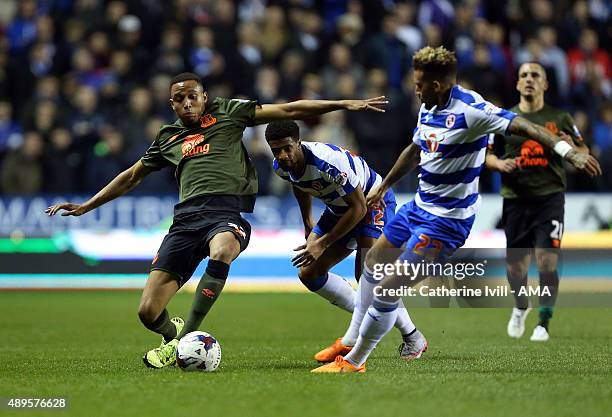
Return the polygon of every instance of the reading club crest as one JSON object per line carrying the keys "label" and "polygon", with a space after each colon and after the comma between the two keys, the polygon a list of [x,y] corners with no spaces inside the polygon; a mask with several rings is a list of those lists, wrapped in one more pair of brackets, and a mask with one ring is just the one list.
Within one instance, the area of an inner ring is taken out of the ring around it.
{"label": "reading club crest", "polygon": [[453,114],[449,114],[446,119],[445,122],[446,127],[450,129],[451,128],[454,126],[456,119],[455,115]]}

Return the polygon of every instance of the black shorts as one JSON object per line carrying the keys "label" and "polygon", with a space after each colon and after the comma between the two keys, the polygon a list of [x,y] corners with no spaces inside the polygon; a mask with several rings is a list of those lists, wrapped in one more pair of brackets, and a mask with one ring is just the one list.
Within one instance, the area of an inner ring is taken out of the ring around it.
{"label": "black shorts", "polygon": [[529,199],[504,199],[503,206],[502,223],[505,231],[507,242],[507,248],[559,248],[563,234],[564,206],[564,193],[556,193],[547,196]]}
{"label": "black shorts", "polygon": [[237,212],[204,211],[179,214],[174,217],[173,223],[163,241],[151,265],[151,270],[162,270],[170,273],[178,278],[179,286],[184,285],[191,277],[201,261],[209,255],[208,245],[210,241],[216,234],[227,231],[232,232],[240,244],[241,253],[248,245],[251,233],[251,225]]}

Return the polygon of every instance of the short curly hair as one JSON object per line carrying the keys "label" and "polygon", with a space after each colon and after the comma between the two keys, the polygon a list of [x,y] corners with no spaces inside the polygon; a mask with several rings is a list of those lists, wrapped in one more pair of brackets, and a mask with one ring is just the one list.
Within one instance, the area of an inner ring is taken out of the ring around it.
{"label": "short curly hair", "polygon": [[413,66],[414,70],[420,70],[429,75],[438,76],[446,78],[455,76],[457,69],[457,60],[454,52],[448,50],[442,46],[436,48],[429,46],[427,46],[415,52],[413,56]]}
{"label": "short curly hair", "polygon": [[265,137],[267,142],[275,140],[283,139],[287,137],[290,137],[294,139],[299,139],[299,128],[296,122],[288,120],[281,120],[279,121],[275,121],[268,124],[265,131]]}

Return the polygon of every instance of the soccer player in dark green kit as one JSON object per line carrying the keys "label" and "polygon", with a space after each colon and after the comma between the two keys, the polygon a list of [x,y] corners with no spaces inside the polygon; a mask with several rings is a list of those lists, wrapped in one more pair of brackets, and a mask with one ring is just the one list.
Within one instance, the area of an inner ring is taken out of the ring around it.
{"label": "soccer player in dark green kit", "polygon": [[[160,368],[174,364],[177,341],[186,333],[197,330],[224,287],[231,263],[247,246],[250,238],[250,226],[240,213],[253,211],[257,189],[257,175],[253,164],[241,140],[245,127],[286,119],[301,119],[338,110],[365,110],[382,111],[386,102],[384,97],[362,100],[325,101],[321,100],[303,100],[282,104],[258,105],[256,101],[219,98],[210,100],[199,77],[192,73],[182,73],[171,79],[169,104],[179,118],[175,123],[161,127],[157,137],[144,156],[131,167],[120,174],[93,197],[83,204],[63,203],[49,207],[46,211],[51,216],[64,209],[62,216],[80,216],[132,190],[150,173],[174,165],[179,188],[179,203],[175,206],[173,223],[152,263],[151,270],[141,298],[138,314],[145,327],[163,336],[162,345],[147,352],[142,359],[151,368]],[[199,264],[207,255],[209,259],[205,274],[198,284],[189,318],[185,323],[178,317],[170,319],[166,306],[177,291],[191,276]]]}
{"label": "soccer player in dark green kit", "polygon": [[[561,156],[531,138],[513,135],[509,136],[496,136],[490,140],[486,162],[487,168],[502,172],[502,185],[501,194],[504,198],[502,219],[507,241],[507,275],[510,286],[514,290],[515,304],[507,329],[508,336],[519,339],[525,331],[525,320],[530,310],[528,296],[519,294],[519,288],[527,286],[529,265],[531,260],[531,248],[535,248],[535,256],[540,278],[539,321],[530,339],[534,341],[545,341],[549,339],[548,328],[556,298],[559,284],[557,265],[564,224],[564,196],[566,180]],[[585,153],[589,151],[571,116],[567,112],[551,107],[544,102],[544,94],[548,87],[546,72],[539,63],[528,62],[520,66],[516,88],[520,94],[520,103],[510,110],[560,136],[578,152]],[[503,147],[504,151],[501,159],[494,154],[493,149]]]}

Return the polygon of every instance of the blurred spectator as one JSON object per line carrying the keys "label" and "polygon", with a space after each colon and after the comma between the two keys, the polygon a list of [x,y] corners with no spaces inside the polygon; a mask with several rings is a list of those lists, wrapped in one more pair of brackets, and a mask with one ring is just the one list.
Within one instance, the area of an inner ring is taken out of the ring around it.
{"label": "blurred spectator", "polygon": [[50,193],[70,193],[75,191],[77,183],[76,180],[77,169],[81,162],[81,155],[73,149],[72,145],[73,141],[70,132],[63,128],[57,128],[50,133],[50,140],[42,161],[45,173],[43,183],[43,191]]}
{"label": "blurred spectator", "polygon": [[295,50],[291,50],[284,54],[281,65],[281,84],[279,92],[281,97],[285,98],[288,100],[294,100],[300,96],[301,82],[303,76],[305,63],[304,60],[304,56],[299,52]]}
{"label": "blurred spectator", "polygon": [[38,101],[34,110],[30,117],[25,118],[23,123],[25,131],[36,131],[42,135],[44,139],[48,139],[53,129],[64,125],[61,113],[59,114],[60,109],[52,100],[44,99],[39,101]]}
{"label": "blurred spectator", "polygon": [[337,41],[343,44],[349,48],[354,59],[354,61],[362,65],[366,64],[366,51],[364,46],[365,42],[363,38],[364,25],[360,15],[350,13],[346,13],[338,18],[336,32],[337,30]]}
{"label": "blurred spectator", "polygon": [[127,155],[123,136],[120,131],[110,126],[106,125],[100,129],[100,134],[101,140],[94,147],[86,162],[85,179],[85,188],[91,190],[99,190],[107,184],[120,172],[126,169],[131,165]]}
{"label": "blurred spectator", "polygon": [[489,100],[493,100],[493,96],[497,97],[500,102],[504,89],[503,73],[493,67],[490,50],[486,45],[481,44],[477,44],[474,49],[473,56],[473,65],[469,68],[463,71],[462,76],[473,84],[478,86],[478,92]]}
{"label": "blurred spectator", "polygon": [[408,55],[411,56],[417,50],[424,46],[423,41],[423,35],[419,27],[415,26],[416,7],[414,3],[408,2],[401,2],[396,5],[395,14],[396,12],[397,24],[396,35],[398,39],[402,41],[406,46]]}
{"label": "blurred spectator", "polygon": [[129,94],[127,110],[126,108],[115,125],[119,129],[122,134],[122,138],[123,146],[128,153],[142,142],[143,130],[150,115],[153,102],[149,89],[142,87],[134,88]]}
{"label": "blurred spectator", "polygon": [[592,135],[593,137],[593,145],[597,147],[598,151],[602,153],[607,153],[607,157],[601,156],[599,160],[612,161],[612,156],[609,151],[612,151],[612,102],[609,101],[603,105],[599,116],[594,122]]}
{"label": "blurred spectator", "polygon": [[577,84],[584,81],[587,75],[587,61],[592,60],[595,65],[595,76],[604,79],[609,79],[611,75],[611,65],[609,52],[599,48],[599,43],[597,35],[592,29],[584,29],[581,33],[578,47],[569,51],[568,55],[568,59],[572,83]]}
{"label": "blurred spectator", "polygon": [[18,57],[23,55],[36,37],[36,22],[37,4],[36,0],[22,0],[18,2],[18,10],[17,15],[13,20],[7,29],[7,35],[12,55]]}
{"label": "blurred spectator", "polygon": [[324,59],[321,53],[322,49],[321,31],[323,23],[321,17],[313,10],[305,10],[298,8],[294,8],[290,10],[291,27],[297,27],[297,31],[292,31],[291,47],[302,52],[306,61],[310,64],[310,68],[318,68]]}
{"label": "blurred spectator", "polygon": [[273,103],[277,101],[280,85],[280,77],[277,70],[272,67],[263,67],[256,73],[255,88],[255,96],[260,103]]}
{"label": "blurred spectator", "polygon": [[541,63],[546,66],[553,68],[555,73],[555,77],[557,82],[557,89],[561,98],[564,99],[568,97],[570,84],[567,57],[564,51],[557,46],[557,31],[551,26],[543,26],[538,31],[538,39],[542,47]]}
{"label": "blurred spectator", "polygon": [[453,3],[448,0],[425,0],[421,1],[418,13],[418,22],[420,27],[423,28],[427,27],[433,24],[437,26],[442,32],[450,30],[452,26],[455,13]]}
{"label": "blurred spectator", "polygon": [[324,90],[327,97],[337,97],[337,93],[336,89],[337,85],[338,77],[343,74],[350,74],[356,82],[358,88],[362,87],[364,80],[364,71],[360,64],[353,63],[350,49],[346,46],[337,42],[331,46],[329,53],[329,64],[323,68],[321,73],[322,77]]}
{"label": "blurred spectator", "polygon": [[286,48],[289,38],[286,26],[286,18],[284,10],[279,6],[272,5],[266,8],[261,30],[260,39],[260,43],[265,62],[276,63],[281,52]]}
{"label": "blurred spectator", "polygon": [[400,88],[401,80],[408,67],[409,59],[406,47],[402,41],[397,37],[398,25],[398,20],[396,16],[392,14],[388,14],[383,19],[382,32],[378,35],[370,37],[368,45],[368,67],[375,66],[384,68],[387,72],[389,85],[395,88]]}
{"label": "blurred spectator", "polygon": [[105,121],[105,117],[98,110],[98,98],[94,89],[87,86],[81,86],[76,89],[75,95],[71,103],[72,108],[67,118],[69,129],[74,139],[75,147],[82,152],[88,152],[98,139],[98,133]]}
{"label": "blurred spectator", "polygon": [[0,101],[0,161],[8,149],[13,149],[19,146],[22,142],[21,128],[20,124],[13,120],[12,109],[12,104],[8,100]]}
{"label": "blurred spectator", "polygon": [[41,162],[41,158],[43,153],[43,140],[40,134],[34,131],[25,132],[23,143],[19,148],[8,153],[3,161],[0,173],[0,183],[3,192],[9,194],[20,194],[24,195],[36,193],[42,191],[43,171]]}
{"label": "blurred spectator", "polygon": [[361,154],[367,159],[369,165],[382,175],[387,175],[396,158],[390,158],[389,155],[398,155],[406,144],[406,139],[416,123],[416,114],[404,112],[403,103],[397,95],[393,96],[389,86],[387,72],[381,68],[373,68],[368,74],[365,96],[370,97],[386,96],[391,99],[385,113],[370,112],[360,113],[351,112],[346,114],[348,128],[352,131]]}
{"label": "blurred spectator", "polygon": [[152,102],[151,107],[154,114],[161,117],[161,119],[168,122],[177,119],[169,104],[170,95],[169,91],[169,87],[171,79],[170,75],[161,74],[157,74],[150,80],[149,89],[152,95]]}
{"label": "blurred spectator", "polygon": [[353,132],[346,127],[346,114],[342,112],[331,112],[324,114],[321,118],[321,123],[316,126],[311,132],[309,136],[311,136],[313,141],[316,141],[335,144],[354,153],[359,154],[360,151]]}
{"label": "blurred spectator", "polygon": [[212,72],[212,64],[214,53],[214,47],[215,37],[213,31],[206,27],[200,26],[202,27],[195,27],[192,32],[192,36],[193,46],[190,51],[190,55],[189,62],[194,72],[204,78]]}

